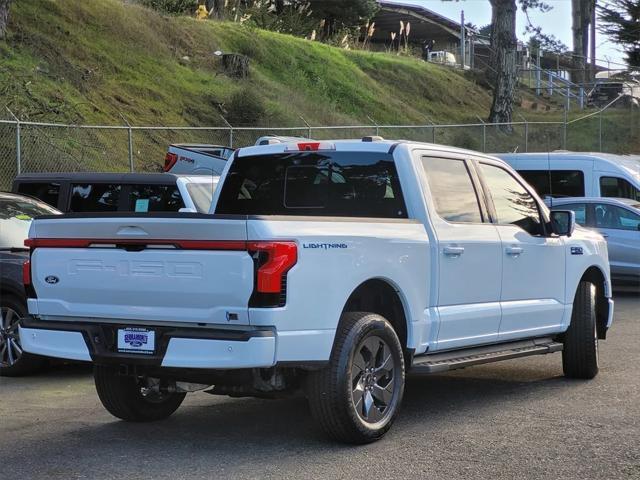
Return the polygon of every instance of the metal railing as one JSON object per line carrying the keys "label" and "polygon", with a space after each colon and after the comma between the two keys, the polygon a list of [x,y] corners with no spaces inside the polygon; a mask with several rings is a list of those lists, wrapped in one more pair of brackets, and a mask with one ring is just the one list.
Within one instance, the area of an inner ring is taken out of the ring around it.
{"label": "metal railing", "polygon": [[[606,111],[617,99],[604,108],[577,119],[567,120],[566,111],[563,121],[530,121],[520,115],[517,122],[494,124],[486,123],[479,119],[477,123],[461,124],[437,124],[431,121],[417,125],[379,125],[370,119],[371,124],[344,126],[312,126],[302,118],[304,126],[284,127],[236,127],[229,124],[225,127],[151,126],[117,125],[76,125],[23,121],[15,117],[10,120],[0,120],[0,190],[9,189],[16,174],[31,172],[93,171],[114,172],[160,172],[168,145],[175,143],[204,143],[240,147],[254,144],[259,137],[270,134],[312,138],[320,140],[358,138],[371,135],[379,135],[387,138],[436,143],[491,153],[545,151],[561,149],[620,152],[621,146],[633,143],[621,141],[621,135],[639,136],[640,114],[637,110]],[[640,145],[640,137],[635,144]]]}

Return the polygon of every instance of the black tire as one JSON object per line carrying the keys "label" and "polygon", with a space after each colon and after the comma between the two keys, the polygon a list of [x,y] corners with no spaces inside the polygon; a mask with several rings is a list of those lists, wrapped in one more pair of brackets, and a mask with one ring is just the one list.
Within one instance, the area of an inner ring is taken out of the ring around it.
{"label": "black tire", "polygon": [[596,324],[596,288],[594,284],[583,280],[578,287],[574,301],[571,322],[564,339],[563,358],[563,367],[564,375],[569,378],[586,379],[593,379],[597,374],[599,369],[597,329]]}
{"label": "black tire", "polygon": [[141,387],[136,377],[119,375],[117,368],[109,366],[96,365],[94,369],[94,377],[97,393],[103,405],[112,415],[125,421],[138,422],[147,422],[165,419],[174,413],[184,400],[186,393],[180,393],[154,394],[147,397],[143,395]]}
{"label": "black tire", "polygon": [[341,317],[329,365],[324,369],[310,373],[307,382],[307,394],[313,416],[327,434],[335,440],[346,443],[363,444],[378,440],[389,430],[398,413],[404,390],[405,372],[402,346],[391,324],[383,316],[365,312],[348,312]]}
{"label": "black tire", "polygon": [[0,299],[0,308],[2,315],[2,323],[0,323],[0,376],[11,377],[21,376],[33,373],[41,369],[46,365],[47,361],[44,357],[33,355],[22,351],[18,331],[18,320],[28,314],[26,304],[17,297],[10,295],[3,295]]}

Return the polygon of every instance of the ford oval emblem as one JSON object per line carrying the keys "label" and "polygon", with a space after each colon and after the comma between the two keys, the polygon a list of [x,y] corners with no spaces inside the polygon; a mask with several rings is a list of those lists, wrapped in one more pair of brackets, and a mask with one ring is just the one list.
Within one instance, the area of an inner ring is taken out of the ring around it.
{"label": "ford oval emblem", "polygon": [[59,282],[59,278],[55,276],[51,275],[45,278],[45,282],[49,284],[56,284]]}

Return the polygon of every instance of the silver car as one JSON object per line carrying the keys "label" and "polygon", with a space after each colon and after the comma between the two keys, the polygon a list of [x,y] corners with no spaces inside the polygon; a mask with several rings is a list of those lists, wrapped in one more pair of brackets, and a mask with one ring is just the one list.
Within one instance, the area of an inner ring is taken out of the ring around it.
{"label": "silver car", "polygon": [[627,283],[640,284],[640,202],[636,200],[610,198],[591,197],[587,198],[566,198],[547,200],[547,204],[553,209],[571,210],[575,212],[576,222],[588,228],[595,229],[607,239],[612,279],[621,283]]}

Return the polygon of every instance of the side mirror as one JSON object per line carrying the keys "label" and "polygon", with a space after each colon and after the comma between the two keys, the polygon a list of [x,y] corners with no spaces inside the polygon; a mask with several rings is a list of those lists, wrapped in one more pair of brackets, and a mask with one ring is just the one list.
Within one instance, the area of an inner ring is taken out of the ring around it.
{"label": "side mirror", "polygon": [[576,222],[575,221],[575,212],[568,210],[555,210],[550,213],[551,219],[551,226],[553,233],[558,234],[556,235],[571,237],[574,231]]}

